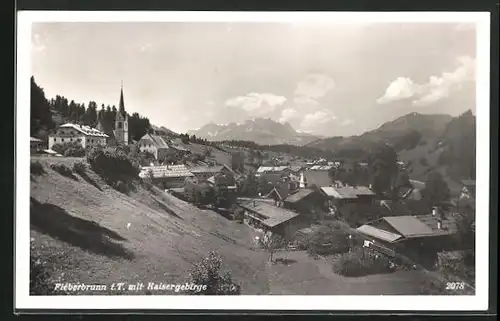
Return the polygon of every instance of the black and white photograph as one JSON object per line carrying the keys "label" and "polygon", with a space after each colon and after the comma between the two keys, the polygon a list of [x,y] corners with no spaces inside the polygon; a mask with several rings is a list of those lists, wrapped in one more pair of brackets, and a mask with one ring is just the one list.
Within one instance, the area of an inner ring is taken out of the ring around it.
{"label": "black and white photograph", "polygon": [[75,12],[20,12],[18,24],[17,108],[16,303],[21,307],[50,308],[263,309],[432,309],[486,309],[488,296],[489,142],[489,13],[273,13],[199,12],[195,13]]}

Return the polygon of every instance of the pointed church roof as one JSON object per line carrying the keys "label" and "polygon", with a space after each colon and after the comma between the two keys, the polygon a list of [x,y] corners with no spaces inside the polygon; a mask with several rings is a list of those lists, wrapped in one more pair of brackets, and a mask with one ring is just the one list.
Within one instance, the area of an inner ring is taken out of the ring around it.
{"label": "pointed church roof", "polygon": [[121,85],[120,97],[119,106],[117,114],[117,120],[125,120],[125,119],[127,116],[125,110],[123,94],[123,81]]}

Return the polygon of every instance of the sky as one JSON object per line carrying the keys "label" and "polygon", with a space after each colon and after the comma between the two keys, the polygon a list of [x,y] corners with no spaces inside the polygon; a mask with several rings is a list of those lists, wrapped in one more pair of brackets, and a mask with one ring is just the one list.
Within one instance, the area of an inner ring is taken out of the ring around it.
{"label": "sky", "polygon": [[32,29],[32,72],[38,85],[43,88],[48,99],[61,95],[76,102],[118,105],[121,82],[123,81],[125,108],[129,113],[137,112],[149,118],[152,124],[180,132],[197,129],[208,123],[224,124],[262,117],[289,123],[298,131],[324,136],[357,135],[377,127],[386,122],[411,112],[459,114],[469,109],[475,110],[476,33],[474,24],[442,23],[397,23],[349,24],[327,23],[236,23],[206,22],[169,23],[145,22],[125,23],[121,22],[97,23],[66,22],[62,23],[35,23]]}

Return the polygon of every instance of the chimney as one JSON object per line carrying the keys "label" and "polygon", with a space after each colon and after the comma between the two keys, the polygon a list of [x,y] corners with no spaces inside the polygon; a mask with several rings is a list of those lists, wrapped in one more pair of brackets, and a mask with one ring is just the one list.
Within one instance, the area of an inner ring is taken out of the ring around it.
{"label": "chimney", "polygon": [[437,222],[437,229],[440,230],[442,229],[442,220],[440,217]]}
{"label": "chimney", "polygon": [[439,210],[437,206],[433,206],[432,209],[432,216],[438,216],[439,212]]}
{"label": "chimney", "polygon": [[253,202],[253,207],[256,207],[256,203],[254,199]]}

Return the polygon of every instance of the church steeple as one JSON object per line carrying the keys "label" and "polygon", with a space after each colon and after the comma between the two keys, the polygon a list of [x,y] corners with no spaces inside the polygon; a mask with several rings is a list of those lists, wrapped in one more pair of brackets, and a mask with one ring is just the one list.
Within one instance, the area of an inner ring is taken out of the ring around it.
{"label": "church steeple", "polygon": [[128,118],[127,114],[125,110],[123,94],[123,83],[122,81],[120,95],[119,107],[118,111],[116,115],[114,135],[117,143],[122,144],[128,144]]}
{"label": "church steeple", "polygon": [[121,83],[120,99],[119,104],[119,113],[123,116],[125,116],[125,110],[123,94],[123,80]]}

